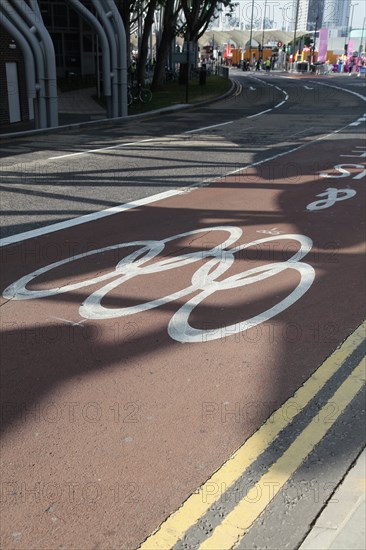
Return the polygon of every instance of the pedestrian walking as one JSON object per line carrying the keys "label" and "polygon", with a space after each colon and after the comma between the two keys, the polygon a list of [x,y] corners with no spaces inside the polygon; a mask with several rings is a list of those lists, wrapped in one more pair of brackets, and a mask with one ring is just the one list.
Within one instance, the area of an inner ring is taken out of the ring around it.
{"label": "pedestrian walking", "polygon": [[271,64],[271,63],[270,59],[267,59],[265,63],[266,74],[270,74]]}

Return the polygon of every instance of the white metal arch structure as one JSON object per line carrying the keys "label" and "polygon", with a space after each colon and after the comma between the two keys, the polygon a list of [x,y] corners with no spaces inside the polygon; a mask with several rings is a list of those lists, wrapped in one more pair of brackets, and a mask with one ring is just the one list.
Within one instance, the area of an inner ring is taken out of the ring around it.
{"label": "white metal arch structure", "polygon": [[[36,103],[36,125],[40,128],[46,128],[51,125],[48,116],[46,89],[45,85],[46,79],[46,68],[43,50],[36,34],[23,18],[22,15],[11,2],[10,0],[2,0],[0,3],[0,24],[5,27],[7,19],[12,27],[11,33],[16,41],[20,34],[28,44],[29,52],[33,60],[36,74],[36,88],[37,92]],[[28,56],[25,55],[24,59],[27,64]],[[19,46],[25,43],[20,39]],[[32,10],[29,6],[27,10]]]}
{"label": "white metal arch structure", "polygon": [[40,15],[39,7],[31,0],[34,9],[23,0],[12,0],[14,6],[15,5],[25,21],[30,27],[30,32],[38,35],[44,58],[44,62],[46,78],[46,100],[48,124],[49,128],[58,126],[57,84],[55,54],[53,43]]}

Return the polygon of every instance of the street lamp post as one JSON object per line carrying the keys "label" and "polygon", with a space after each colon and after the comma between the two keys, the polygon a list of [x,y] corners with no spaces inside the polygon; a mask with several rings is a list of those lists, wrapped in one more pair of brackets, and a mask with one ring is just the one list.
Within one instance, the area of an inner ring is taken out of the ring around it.
{"label": "street lamp post", "polygon": [[295,17],[294,36],[293,42],[292,53],[293,58],[293,62],[296,61],[294,58],[296,50],[296,35],[298,23],[299,11],[300,0],[297,0]]}
{"label": "street lamp post", "polygon": [[319,16],[319,12],[318,14],[315,21],[314,35],[312,51],[312,63],[316,62],[315,61],[315,55],[316,39],[316,35],[318,24]]}
{"label": "street lamp post", "polygon": [[267,0],[265,0],[264,9],[263,21],[262,40],[261,47],[262,45],[262,53],[263,51],[264,42],[265,26],[266,9],[267,7]]}
{"label": "street lamp post", "polygon": [[254,7],[254,0],[252,0],[251,19],[250,32],[250,36],[249,55],[249,63],[252,63],[252,44],[253,26]]}
{"label": "street lamp post", "polygon": [[359,49],[359,56],[361,56],[363,51],[364,45],[363,40],[364,42],[365,25],[366,21],[366,17],[364,17],[363,24],[361,39],[361,41]]}
{"label": "street lamp post", "polygon": [[[359,4],[357,3],[353,4],[351,4],[350,9],[350,15],[348,19],[347,36],[346,38],[347,42],[345,45],[345,54],[348,55],[349,55],[348,48],[350,40],[350,36],[352,29],[353,22],[354,8]],[[351,56],[352,54],[354,52],[351,52]]]}

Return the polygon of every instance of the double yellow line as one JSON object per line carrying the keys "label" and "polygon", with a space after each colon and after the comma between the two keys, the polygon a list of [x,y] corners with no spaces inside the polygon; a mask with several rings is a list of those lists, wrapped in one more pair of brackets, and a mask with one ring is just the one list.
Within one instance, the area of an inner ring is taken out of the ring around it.
{"label": "double yellow line", "polygon": [[[229,489],[242,475],[247,468],[260,456],[279,434],[293,419],[287,413],[289,408],[295,406],[298,415],[304,408],[338,370],[349,356],[365,340],[366,323],[363,323],[315,372],[294,395],[269,417],[259,430],[248,439],[199,490],[188,498],[179,510],[175,512],[140,546],[140,550],[167,550],[173,547],[183,536],[208,510],[223,494],[219,491],[212,491],[213,487]],[[341,385],[331,398],[283,454],[269,469],[227,516],[222,521],[213,532],[200,546],[200,550],[229,550],[243,537],[253,523],[331,427],[365,383],[365,359],[363,358],[347,379]],[[262,486],[271,488],[266,497],[255,498]],[[329,418],[329,406],[332,402],[334,413]],[[319,422],[319,417],[327,418],[327,422]]]}

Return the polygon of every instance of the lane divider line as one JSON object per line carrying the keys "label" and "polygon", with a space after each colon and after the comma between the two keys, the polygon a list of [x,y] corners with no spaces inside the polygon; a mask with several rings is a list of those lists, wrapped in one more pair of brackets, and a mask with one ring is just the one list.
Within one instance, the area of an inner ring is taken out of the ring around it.
{"label": "lane divider line", "polygon": [[284,94],[284,101],[281,102],[270,109],[268,109],[247,117],[245,117],[249,119],[257,117],[269,112],[273,111],[272,110],[280,107],[286,103],[289,97],[287,91],[283,89],[278,86],[265,81],[256,77],[251,76],[250,78],[251,78],[265,84],[266,85],[274,88],[278,90]]}
{"label": "lane divider line", "polygon": [[271,156],[264,159],[221,175],[216,177],[213,177],[180,189],[176,189],[149,196],[130,203],[126,203],[102,210],[53,224],[44,226],[38,229],[27,231],[6,237],[0,239],[0,248],[21,242],[32,238],[37,237],[93,221],[128,210],[142,206],[174,196],[176,196],[190,192],[230,176],[247,170],[277,159],[291,154],[343,131],[352,125],[348,124],[327,134],[280,153]]}
{"label": "lane divider line", "polygon": [[88,214],[75,218],[43,227],[0,239],[0,248],[26,240],[73,227],[96,220],[133,209],[165,199],[192,191],[195,188],[183,188],[164,192],[126,203]]}
{"label": "lane divider line", "polygon": [[[229,488],[242,476],[245,471],[266,449],[280,433],[306,406],[328,381],[341,367],[344,362],[365,339],[366,323],[364,321],[345,341],[340,347],[336,349],[302,386],[276,411],[269,418],[202,486],[185,501],[179,509],[168,517],[140,546],[140,550],[166,550],[173,547],[183,536],[208,510],[220,497],[220,494],[213,494],[208,488],[214,486]],[[297,414],[292,418],[285,414],[288,409],[295,401]],[[214,549],[221,549],[220,545]]]}
{"label": "lane divider line", "polygon": [[118,144],[112,146],[104,147],[96,149],[81,151],[47,158],[46,160],[57,160],[77,156],[88,154],[103,152],[103,151],[121,148],[134,145],[138,145],[143,143],[162,140],[162,138],[158,138],[149,138],[135,142],[133,142]]}
{"label": "lane divider line", "polygon": [[346,89],[348,88],[344,88],[337,86],[332,85],[322,82],[316,81],[316,84],[327,87],[332,88],[345,92],[349,93],[356,96],[364,101],[366,101],[366,97],[359,93],[352,90]]}
{"label": "lane divider line", "polygon": [[[363,358],[349,377],[345,380],[332,397],[319,412],[319,415],[326,412],[330,404],[336,410],[327,422],[319,423],[317,416],[313,419],[284,453],[269,469],[229,514],[225,517],[220,525],[213,531],[212,535],[199,546],[199,550],[230,550],[243,538],[254,522],[278,493],[330,429],[356,395],[362,388],[365,383],[365,358]],[[258,499],[258,489],[262,487],[271,487],[270,491],[262,491],[263,498]]]}
{"label": "lane divider line", "polygon": [[249,119],[257,117],[262,115],[268,112],[270,112],[274,109],[270,108],[272,109],[268,109],[264,111],[257,113],[253,115],[248,116],[247,119]]}

